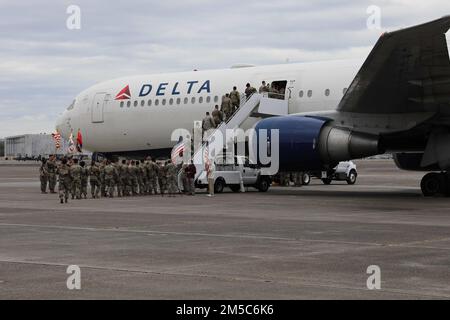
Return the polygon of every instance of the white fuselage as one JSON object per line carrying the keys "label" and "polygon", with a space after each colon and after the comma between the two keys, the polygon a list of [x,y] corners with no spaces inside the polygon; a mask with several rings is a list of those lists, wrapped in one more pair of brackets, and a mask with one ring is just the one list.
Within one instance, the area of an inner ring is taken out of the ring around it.
{"label": "white fuselage", "polygon": [[[191,131],[195,121],[201,121],[207,111],[211,112],[216,104],[220,106],[223,95],[230,92],[235,85],[242,94],[247,83],[258,89],[262,81],[269,83],[286,80],[286,90],[285,99],[289,101],[289,114],[306,113],[334,110],[360,67],[362,61],[333,61],[310,63],[288,64],[258,67],[234,68],[230,69],[135,76],[122,78],[100,83],[80,93],[72,104],[58,120],[57,128],[65,139],[73,131],[75,135],[79,128],[83,136],[84,148],[93,152],[123,152],[172,148],[174,142],[170,140],[173,130],[181,128]],[[250,127],[259,119],[249,118],[242,127]],[[129,85],[129,93],[117,95]]]}

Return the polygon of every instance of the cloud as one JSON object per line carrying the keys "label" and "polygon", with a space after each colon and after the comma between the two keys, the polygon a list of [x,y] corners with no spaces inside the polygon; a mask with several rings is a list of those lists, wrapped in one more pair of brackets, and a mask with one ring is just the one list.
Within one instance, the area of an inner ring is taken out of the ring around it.
{"label": "cloud", "polygon": [[[217,68],[226,68],[236,63],[251,63],[260,65],[290,62],[352,58],[364,58],[383,31],[418,24],[450,13],[450,3],[446,0],[361,0],[318,0],[314,1],[288,0],[231,1],[227,0],[173,0],[159,1],[137,0],[115,2],[103,0],[92,1],[79,0],[75,3],[81,7],[81,30],[70,30],[66,28],[67,8],[74,1],[62,0],[42,0],[32,4],[28,2],[0,0],[0,89],[0,137],[26,132],[48,131],[56,118],[79,92],[97,82],[126,75]],[[366,23],[368,17],[366,10],[371,4],[381,7],[382,30],[367,30]]]}

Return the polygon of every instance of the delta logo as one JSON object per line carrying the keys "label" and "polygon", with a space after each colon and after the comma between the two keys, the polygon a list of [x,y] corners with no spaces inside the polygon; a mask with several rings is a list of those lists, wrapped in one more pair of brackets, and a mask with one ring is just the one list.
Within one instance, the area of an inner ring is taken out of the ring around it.
{"label": "delta logo", "polygon": [[116,95],[115,100],[126,100],[131,99],[131,95],[129,87],[129,85],[128,85],[125,87]]}

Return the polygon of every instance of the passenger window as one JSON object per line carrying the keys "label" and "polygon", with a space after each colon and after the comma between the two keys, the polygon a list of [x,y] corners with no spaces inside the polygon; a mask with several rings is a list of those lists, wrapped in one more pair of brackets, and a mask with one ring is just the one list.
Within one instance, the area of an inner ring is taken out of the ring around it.
{"label": "passenger window", "polygon": [[326,97],[330,96],[330,89],[326,89],[325,92],[325,96],[328,96]]}
{"label": "passenger window", "polygon": [[152,105],[152,101],[153,100],[149,99],[147,105],[150,106]]}
{"label": "passenger window", "polygon": [[203,103],[203,97],[200,97],[199,99],[199,103]]}
{"label": "passenger window", "polygon": [[312,90],[309,90],[307,94],[309,98],[311,98],[313,94]]}
{"label": "passenger window", "polygon": [[137,99],[135,102],[134,100],[134,107],[137,107],[138,103]]}
{"label": "passenger window", "polygon": [[181,99],[179,98],[178,97],[176,101],[177,105],[180,105],[181,103]]}
{"label": "passenger window", "polygon": [[165,106],[166,104],[166,99],[163,99],[162,101],[162,105]]}
{"label": "passenger window", "polygon": [[145,105],[145,101],[143,100],[141,100],[141,107],[144,107]]}
{"label": "passenger window", "polygon": [[156,99],[155,102],[155,106],[158,106],[159,104],[159,99]]}
{"label": "passenger window", "polygon": [[206,102],[209,103],[211,102],[211,98],[209,95],[206,99]]}
{"label": "passenger window", "polygon": [[169,101],[169,105],[173,105],[174,100],[172,97]]}
{"label": "passenger window", "polygon": [[192,97],[191,102],[193,104],[195,104],[196,98],[194,97]]}
{"label": "passenger window", "polygon": [[121,101],[120,106],[122,109],[124,106],[124,101]]}
{"label": "passenger window", "polygon": [[304,97],[304,92],[302,89],[299,93],[299,97],[302,98]]}
{"label": "passenger window", "polygon": [[128,109],[131,105],[131,101],[128,101],[127,104]]}
{"label": "passenger window", "polygon": [[186,98],[188,97],[184,98],[184,104],[187,104],[188,102],[188,98]]}
{"label": "passenger window", "polygon": [[217,96],[214,97],[214,101],[216,104],[219,100],[219,97]]}

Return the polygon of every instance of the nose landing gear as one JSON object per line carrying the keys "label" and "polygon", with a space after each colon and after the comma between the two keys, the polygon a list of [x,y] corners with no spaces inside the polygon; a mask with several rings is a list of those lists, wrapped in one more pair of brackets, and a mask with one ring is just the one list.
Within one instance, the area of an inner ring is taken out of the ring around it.
{"label": "nose landing gear", "polygon": [[425,197],[431,197],[440,195],[443,196],[450,196],[450,185],[449,187],[450,182],[449,175],[445,172],[440,173],[430,173],[424,176],[421,182],[421,186],[422,192]]}

